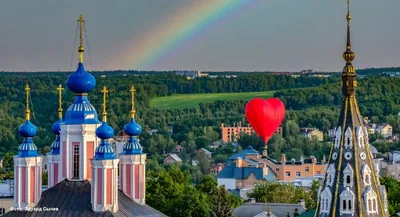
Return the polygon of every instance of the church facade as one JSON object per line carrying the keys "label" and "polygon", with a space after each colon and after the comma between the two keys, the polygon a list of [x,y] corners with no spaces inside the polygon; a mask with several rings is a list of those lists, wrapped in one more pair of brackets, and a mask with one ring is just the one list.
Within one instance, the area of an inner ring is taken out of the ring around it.
{"label": "church facade", "polygon": [[30,88],[26,85],[26,122],[19,127],[19,133],[25,138],[18,148],[18,155],[14,156],[15,185],[14,192],[14,204],[13,211],[8,212],[4,216],[103,216],[150,217],[167,216],[145,204],[145,184],[146,176],[145,171],[146,157],[137,138],[142,130],[141,126],[135,122],[134,87],[130,89],[132,107],[130,120],[124,127],[124,131],[129,137],[124,145],[122,153],[117,157],[109,142],[114,135],[114,130],[107,122],[106,100],[108,91],[105,86],[102,91],[103,95],[102,122],[98,118],[98,113],[88,99],[88,93],[96,87],[96,79],[84,69],[83,54],[84,50],[82,36],[84,20],[82,14],[78,20],[80,28],[79,62],[77,71],[68,77],[67,83],[68,89],[76,95],[74,101],[67,110],[63,119],[61,92],[63,88],[59,85],[59,120],[52,126],[52,130],[56,137],[51,146],[51,151],[46,156],[49,165],[48,172],[49,189],[42,193],[42,163],[44,157],[40,156],[32,138],[37,134],[37,127],[30,122],[29,98]]}

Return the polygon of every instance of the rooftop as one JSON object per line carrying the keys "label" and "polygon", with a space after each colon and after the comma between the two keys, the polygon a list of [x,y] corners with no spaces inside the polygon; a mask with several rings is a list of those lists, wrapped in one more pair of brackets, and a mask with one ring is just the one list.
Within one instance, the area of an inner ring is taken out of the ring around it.
{"label": "rooftop", "polygon": [[296,207],[299,213],[301,213],[304,211],[304,207],[300,204],[294,204],[272,203],[246,203],[241,206],[235,209],[234,208],[234,213],[233,213],[235,217],[253,217],[261,213],[266,211],[269,207],[271,213],[278,217],[283,217],[287,216],[288,211],[289,212],[291,217]]}

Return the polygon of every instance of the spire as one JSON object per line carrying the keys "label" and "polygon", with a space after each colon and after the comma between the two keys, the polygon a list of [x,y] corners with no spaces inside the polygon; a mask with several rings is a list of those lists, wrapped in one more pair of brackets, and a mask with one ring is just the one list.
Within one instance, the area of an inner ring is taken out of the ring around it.
{"label": "spire", "polygon": [[83,63],[83,54],[84,50],[83,43],[83,25],[85,22],[84,18],[83,20],[83,16],[82,13],[77,21],[79,24],[79,30],[80,32],[79,36],[80,40],[80,45],[78,49],[79,55],[79,63]]}
{"label": "spire", "polygon": [[103,120],[101,121],[106,122],[107,122],[107,116],[106,107],[107,93],[109,92],[107,88],[106,87],[105,85],[101,91],[102,94],[103,92],[103,109],[102,116]]}
{"label": "spire", "polygon": [[25,118],[28,122],[30,119],[30,111],[29,106],[30,90],[31,90],[28,84],[27,83],[25,88],[26,96],[26,108],[25,112],[26,114],[26,118]]}
{"label": "spire", "polygon": [[136,114],[135,108],[135,104],[134,100],[135,100],[134,96],[136,89],[135,90],[134,85],[132,85],[130,90],[131,96],[131,106],[132,104],[131,112],[130,112],[132,120],[134,117],[135,119],[135,112]]}
{"label": "spire", "polygon": [[51,146],[51,150],[49,154],[60,154],[60,139],[61,123],[63,122],[62,117],[62,111],[63,113],[62,104],[62,92],[64,89],[61,84],[57,87],[57,88],[59,99],[59,103],[58,114],[59,118],[52,126],[52,131],[55,135],[56,133],[56,138],[53,142]]}
{"label": "spire", "polygon": [[350,0],[347,0],[347,13],[346,17],[347,23],[347,38],[346,49],[344,53],[343,54],[343,58],[346,62],[346,64],[343,70],[342,75],[342,80],[343,82],[342,87],[343,93],[345,96],[352,95],[354,94],[355,88],[357,84],[356,85],[355,76],[356,78],[355,70],[352,64],[353,59],[354,60],[355,56],[354,51],[353,53],[351,45],[350,26],[351,17],[350,12]]}

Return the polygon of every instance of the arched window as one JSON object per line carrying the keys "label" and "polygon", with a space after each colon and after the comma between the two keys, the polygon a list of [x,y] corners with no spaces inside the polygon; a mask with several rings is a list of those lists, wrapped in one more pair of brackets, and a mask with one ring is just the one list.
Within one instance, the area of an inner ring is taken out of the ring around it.
{"label": "arched window", "polygon": [[373,211],[377,211],[376,206],[376,199],[373,199]]}
{"label": "arched window", "polygon": [[351,200],[348,200],[348,209],[351,210],[352,208]]}
{"label": "arched window", "polygon": [[330,175],[332,174],[328,175],[328,183],[332,183],[332,175]]}
{"label": "arched window", "polygon": [[372,208],[371,199],[368,199],[368,210],[371,211],[372,211]]}
{"label": "arched window", "polygon": [[343,200],[343,210],[346,210],[346,200]]}
{"label": "arched window", "polygon": [[367,174],[365,177],[365,182],[366,184],[370,184],[370,176]]}
{"label": "arched window", "polygon": [[328,199],[326,199],[325,202],[326,202],[325,207],[326,210],[329,211],[328,208],[329,210],[328,206],[329,208],[328,203]]}
{"label": "arched window", "polygon": [[349,174],[346,178],[347,185],[348,184],[352,183],[351,182],[351,179]]}
{"label": "arched window", "polygon": [[347,145],[351,146],[350,145],[350,138],[347,138]]}
{"label": "arched window", "polygon": [[321,209],[324,210],[325,210],[325,199],[322,199]]}

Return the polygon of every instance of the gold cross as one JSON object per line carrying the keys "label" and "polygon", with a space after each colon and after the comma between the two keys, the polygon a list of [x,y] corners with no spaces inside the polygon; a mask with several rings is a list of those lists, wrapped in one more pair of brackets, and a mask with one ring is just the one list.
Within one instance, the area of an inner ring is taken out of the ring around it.
{"label": "gold cross", "polygon": [[26,120],[30,120],[30,113],[29,104],[30,90],[31,90],[28,84],[27,83],[25,88],[26,94],[26,111],[25,109],[26,116]]}
{"label": "gold cross", "polygon": [[103,122],[106,122],[107,117],[105,116],[107,116],[106,109],[106,101],[107,93],[110,91],[108,91],[106,86],[105,85],[101,91],[102,94],[103,92],[103,112],[102,114],[103,118]]}
{"label": "gold cross", "polygon": [[80,46],[83,46],[83,39],[82,35],[83,31],[83,23],[85,23],[85,19],[84,21],[83,16],[82,13],[79,17],[79,19],[77,20],[80,26]]}
{"label": "gold cross", "polygon": [[135,90],[134,85],[132,85],[130,90],[131,94],[131,106],[132,104],[131,113],[131,118],[135,118],[135,107],[134,109],[135,105],[134,100],[134,96],[136,89]]}
{"label": "gold cross", "polygon": [[63,113],[62,104],[62,92],[64,89],[61,84],[60,84],[57,89],[58,90],[59,98],[59,108],[58,110],[59,114],[59,118],[62,118],[62,111]]}

